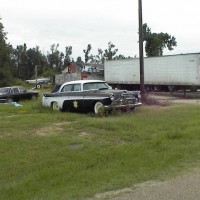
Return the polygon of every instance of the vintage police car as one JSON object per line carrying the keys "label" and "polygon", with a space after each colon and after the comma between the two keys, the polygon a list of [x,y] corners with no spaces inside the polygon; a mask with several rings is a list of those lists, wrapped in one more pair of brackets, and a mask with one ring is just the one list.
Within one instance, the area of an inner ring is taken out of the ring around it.
{"label": "vintage police car", "polygon": [[46,94],[43,94],[42,103],[43,106],[50,107],[54,110],[66,111],[85,112],[93,112],[97,114],[103,109],[110,109],[117,108],[115,109],[126,108],[132,109],[137,106],[141,105],[139,92],[133,92],[125,90],[116,90],[111,88],[105,81],[97,80],[80,80],[78,81],[73,81],[67,82],[62,85],[57,92],[50,93]]}

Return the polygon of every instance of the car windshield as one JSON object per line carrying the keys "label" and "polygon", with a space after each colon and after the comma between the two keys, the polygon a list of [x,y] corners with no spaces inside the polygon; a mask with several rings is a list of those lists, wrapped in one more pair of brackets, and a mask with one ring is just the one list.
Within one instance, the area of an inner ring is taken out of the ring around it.
{"label": "car windshield", "polygon": [[61,86],[62,85],[56,85],[52,91],[52,93],[54,93],[58,92]]}
{"label": "car windshield", "polygon": [[26,89],[20,86],[19,88],[20,92],[22,92],[26,91]]}
{"label": "car windshield", "polygon": [[83,86],[83,90],[97,90],[110,89],[110,87],[107,83],[103,82],[92,82],[90,83],[85,83]]}
{"label": "car windshield", "polygon": [[0,93],[7,93],[8,92],[8,88],[0,88]]}

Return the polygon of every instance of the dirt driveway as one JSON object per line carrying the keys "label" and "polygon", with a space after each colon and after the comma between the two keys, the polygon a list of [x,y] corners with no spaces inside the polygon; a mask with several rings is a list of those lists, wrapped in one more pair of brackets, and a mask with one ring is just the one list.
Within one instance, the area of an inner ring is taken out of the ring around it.
{"label": "dirt driveway", "polygon": [[196,104],[200,104],[200,99],[199,95],[198,97],[191,98],[191,94],[185,97],[182,96],[184,95],[177,95],[173,96],[175,95],[171,96],[169,95],[165,96],[167,95],[157,94],[149,94],[148,96],[151,98],[155,99],[161,102],[182,103]]}

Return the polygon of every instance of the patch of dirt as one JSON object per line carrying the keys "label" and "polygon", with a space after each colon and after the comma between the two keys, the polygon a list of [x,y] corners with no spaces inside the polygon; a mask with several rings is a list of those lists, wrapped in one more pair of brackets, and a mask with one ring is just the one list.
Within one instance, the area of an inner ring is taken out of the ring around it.
{"label": "patch of dirt", "polygon": [[55,134],[59,132],[61,132],[65,129],[62,127],[61,126],[63,125],[70,124],[70,122],[62,122],[60,123],[55,123],[41,128],[36,130],[34,133],[37,135],[41,136],[45,136]]}
{"label": "patch of dirt", "polygon": [[68,146],[72,149],[79,149],[83,147],[85,145],[81,144],[71,144]]}
{"label": "patch of dirt", "polygon": [[80,136],[85,136],[89,135],[89,132],[84,131],[80,133]]}
{"label": "patch of dirt", "polygon": [[3,118],[8,118],[17,117],[19,115],[9,115],[11,116],[7,116],[1,117],[0,115],[0,119]]}
{"label": "patch of dirt", "polygon": [[142,111],[157,111],[170,109],[172,106],[175,106],[173,105],[169,104],[171,105],[166,106],[152,105],[144,105],[139,109]]}

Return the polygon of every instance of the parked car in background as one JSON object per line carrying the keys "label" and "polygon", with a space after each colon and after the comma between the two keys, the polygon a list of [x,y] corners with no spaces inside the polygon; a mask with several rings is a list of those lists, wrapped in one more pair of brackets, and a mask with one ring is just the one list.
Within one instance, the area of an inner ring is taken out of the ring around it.
{"label": "parked car in background", "polygon": [[116,90],[112,89],[105,81],[97,80],[81,80],[77,81],[72,81],[64,83],[56,92],[45,94],[43,94],[42,101],[42,106],[50,107],[54,110],[66,111],[83,112],[93,112],[97,114],[103,109],[111,110],[112,109],[121,109],[126,108],[133,109],[137,106],[141,105],[140,99],[140,95],[139,91],[138,91]]}
{"label": "parked car in background", "polygon": [[40,84],[46,84],[50,82],[50,78],[47,78],[42,77],[38,78],[36,81],[36,79],[26,80],[26,83],[31,84],[37,84],[35,83]]}
{"label": "parked car in background", "polygon": [[24,87],[20,86],[14,86],[10,87],[4,87],[0,88],[0,100],[1,102],[5,102],[9,103],[13,101],[18,101],[28,99],[32,99],[37,100],[38,96],[39,96],[39,92],[38,91],[30,90],[26,90]]}
{"label": "parked car in background", "polygon": [[29,84],[35,85],[37,89],[40,89],[42,84],[46,84],[50,83],[50,78],[47,78],[41,77],[37,79],[26,80],[25,82]]}

